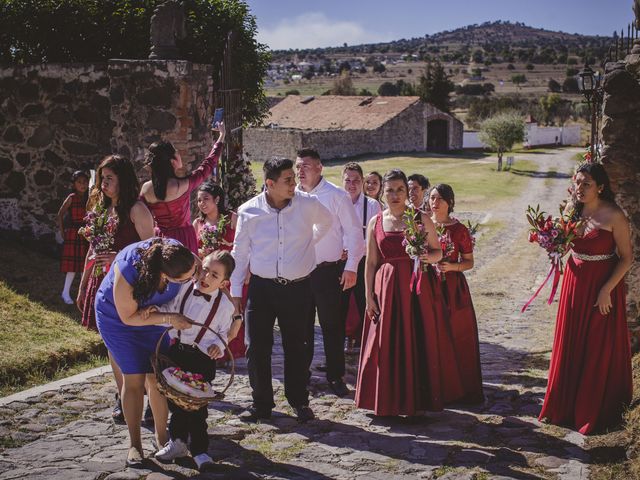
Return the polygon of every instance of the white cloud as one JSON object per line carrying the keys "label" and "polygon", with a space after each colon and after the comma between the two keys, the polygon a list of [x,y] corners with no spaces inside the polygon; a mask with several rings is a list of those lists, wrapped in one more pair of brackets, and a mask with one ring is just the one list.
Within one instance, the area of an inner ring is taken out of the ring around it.
{"label": "white cloud", "polygon": [[350,45],[379,42],[384,40],[380,34],[375,35],[371,32],[366,31],[361,25],[355,22],[334,20],[330,19],[322,13],[309,12],[296,17],[283,19],[273,28],[259,28],[257,37],[260,42],[268,45],[271,49],[308,48],[340,46],[345,42]]}

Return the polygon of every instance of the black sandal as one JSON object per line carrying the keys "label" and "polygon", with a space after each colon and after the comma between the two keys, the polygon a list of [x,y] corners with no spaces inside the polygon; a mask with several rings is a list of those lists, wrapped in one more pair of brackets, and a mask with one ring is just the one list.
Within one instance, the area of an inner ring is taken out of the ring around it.
{"label": "black sandal", "polygon": [[117,393],[115,397],[116,401],[112,411],[112,417],[113,421],[117,424],[125,424],[125,420],[120,397]]}

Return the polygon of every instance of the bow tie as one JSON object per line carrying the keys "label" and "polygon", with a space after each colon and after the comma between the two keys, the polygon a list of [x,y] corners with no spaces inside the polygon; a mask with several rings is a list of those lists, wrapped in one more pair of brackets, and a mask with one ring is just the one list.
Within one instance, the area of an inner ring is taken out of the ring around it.
{"label": "bow tie", "polygon": [[211,301],[211,296],[212,295],[201,292],[200,290],[194,289],[193,291],[193,295],[197,297],[200,296],[204,298],[207,302]]}

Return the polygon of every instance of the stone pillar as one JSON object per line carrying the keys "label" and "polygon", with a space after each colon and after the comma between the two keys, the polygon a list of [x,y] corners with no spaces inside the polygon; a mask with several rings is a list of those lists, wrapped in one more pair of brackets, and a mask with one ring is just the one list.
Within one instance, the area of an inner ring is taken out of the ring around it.
{"label": "stone pillar", "polygon": [[[209,151],[211,144],[211,135],[208,124],[213,100],[213,67],[180,60],[111,60],[107,66],[111,81],[109,95],[111,102],[111,118],[113,125],[112,146],[114,151],[132,159],[137,167],[142,167],[145,150],[153,142],[161,140],[171,141],[180,152],[184,162],[201,161]],[[146,178],[144,173],[140,172],[141,178]]]}
{"label": "stone pillar", "polygon": [[624,61],[608,63],[605,68],[602,134],[603,148],[602,160],[610,177],[613,188],[617,195],[616,200],[630,220],[634,253],[634,263],[627,277],[628,294],[627,299],[627,314],[636,349],[638,348],[640,336],[640,163],[640,44],[637,40],[632,52]]}

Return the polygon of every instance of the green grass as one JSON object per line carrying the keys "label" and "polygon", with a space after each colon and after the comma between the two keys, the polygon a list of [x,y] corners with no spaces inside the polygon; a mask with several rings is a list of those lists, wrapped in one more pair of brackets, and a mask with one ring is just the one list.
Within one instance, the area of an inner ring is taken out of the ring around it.
{"label": "green grass", "polygon": [[[353,159],[325,162],[323,172],[325,178],[338,185],[342,185],[341,176],[342,168],[347,161],[357,161],[365,172],[377,171],[383,174],[393,168],[400,168],[407,174],[420,173],[428,177],[432,184],[447,183],[453,187],[456,195],[456,211],[486,212],[489,208],[518,195],[528,182],[530,177],[523,175],[516,175],[506,171],[496,172],[497,158],[479,153],[449,156],[430,154],[367,155]],[[512,167],[522,171],[537,171],[537,166],[534,155],[531,160],[517,160]],[[252,170],[259,184],[262,178],[262,163],[252,163]]]}
{"label": "green grass", "polygon": [[64,274],[58,272],[58,260],[34,252],[14,243],[2,241],[0,247],[3,267],[0,272],[0,349],[0,395],[5,395],[21,389],[71,375],[106,363],[105,350],[99,335],[82,327],[79,322],[80,315],[75,306],[65,305],[59,298]]}

